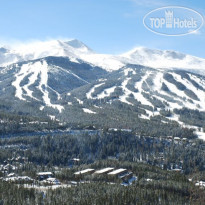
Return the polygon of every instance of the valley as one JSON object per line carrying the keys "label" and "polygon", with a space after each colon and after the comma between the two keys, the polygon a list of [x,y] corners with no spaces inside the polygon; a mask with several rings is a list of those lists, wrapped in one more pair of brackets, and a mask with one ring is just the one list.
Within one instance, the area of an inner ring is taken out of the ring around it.
{"label": "valley", "polygon": [[[141,48],[137,48],[127,53],[119,55],[98,54],[83,43],[75,40],[41,42],[9,50],[4,48],[0,48],[0,187],[0,204],[66,204],[69,200],[71,204],[105,204],[108,200],[110,204],[149,204],[159,204],[165,204],[168,199],[171,204],[205,204],[204,192],[205,174],[205,163],[204,159],[205,147],[205,77],[203,71],[205,60],[192,56],[174,51],[163,51]],[[81,173],[82,170],[93,170],[97,171],[110,168],[114,171],[121,171],[125,174],[112,178],[107,174],[97,175],[92,173],[76,177],[76,173]],[[37,178],[39,172],[42,176],[52,174],[42,181]]]}

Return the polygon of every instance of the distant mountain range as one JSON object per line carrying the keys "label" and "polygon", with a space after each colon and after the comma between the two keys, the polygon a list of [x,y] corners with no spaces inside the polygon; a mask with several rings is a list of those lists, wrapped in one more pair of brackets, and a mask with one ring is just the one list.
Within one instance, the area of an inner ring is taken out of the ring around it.
{"label": "distant mountain range", "polygon": [[78,61],[78,59],[82,60],[93,65],[101,67],[109,71],[117,70],[124,66],[128,64],[138,64],[150,67],[168,69],[181,69],[190,70],[201,74],[205,74],[204,70],[205,66],[205,59],[200,58],[174,51],[164,50],[156,50],[142,47],[138,47],[126,53],[119,55],[98,54],[91,49],[79,40],[74,39],[66,41],[55,40],[44,42],[39,42],[27,44],[13,48],[13,51],[6,48],[0,48],[0,66],[8,65],[14,63],[31,60],[42,58],[50,56],[61,57],[69,57],[71,61],[76,62]]}
{"label": "distant mountain range", "polygon": [[[175,121],[181,126],[186,126],[190,128],[200,128],[205,127],[203,121],[205,118],[205,76],[204,78],[205,59],[200,58],[173,51],[168,51],[154,50],[146,48],[136,48],[124,54],[118,55],[97,54],[91,49],[83,43],[77,40],[70,40],[68,41],[56,41],[40,42],[33,44],[25,45],[12,50],[5,48],[0,48],[0,110],[3,112],[12,112],[25,115],[44,116],[64,122],[83,123],[88,125],[97,123],[107,127],[112,126],[131,127],[129,123],[125,123],[125,119],[137,119],[142,122],[144,122],[157,119],[159,123],[166,125]],[[193,116],[189,118],[186,116]]]}

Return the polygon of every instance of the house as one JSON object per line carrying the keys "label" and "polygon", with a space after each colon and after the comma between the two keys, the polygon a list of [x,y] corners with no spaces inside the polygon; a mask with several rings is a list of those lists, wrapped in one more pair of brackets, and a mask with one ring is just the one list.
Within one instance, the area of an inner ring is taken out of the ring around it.
{"label": "house", "polygon": [[76,176],[88,175],[94,173],[95,170],[93,169],[84,169],[86,170],[82,170],[74,173],[75,177]]}
{"label": "house", "polygon": [[48,178],[42,182],[45,182],[52,185],[60,185],[61,184],[58,179],[54,178]]}
{"label": "house", "polygon": [[77,186],[78,184],[78,182],[74,181],[69,182],[72,184],[70,185]]}
{"label": "house", "polygon": [[45,180],[49,178],[54,178],[54,174],[51,172],[40,172],[38,173],[37,174],[37,179],[40,181]]}
{"label": "house", "polygon": [[72,161],[77,162],[81,161],[80,160],[79,158],[73,158]]}
{"label": "house", "polygon": [[128,186],[133,184],[137,179],[137,177],[133,176],[132,177],[127,180],[128,181],[124,181],[120,184],[123,186]]}
{"label": "house", "polygon": [[119,130],[116,128],[110,128],[109,127],[108,132],[112,132],[113,131],[117,132]]}
{"label": "house", "polygon": [[121,129],[122,132],[132,132],[132,130],[130,129]]}
{"label": "house", "polygon": [[182,172],[184,171],[180,168],[175,168],[173,169],[171,170],[173,171],[178,172]]}
{"label": "house", "polygon": [[80,159],[78,158],[74,158],[68,161],[69,167],[73,167],[75,165],[79,165],[80,163]]}
{"label": "house", "polygon": [[122,182],[127,182],[133,177],[133,173],[132,172],[129,172],[125,173],[125,174],[120,176],[120,180],[121,179],[124,181]]}
{"label": "house", "polygon": [[167,136],[167,139],[172,140],[173,138],[173,136]]}
{"label": "house", "polygon": [[8,175],[7,177],[3,179],[4,181],[15,182],[31,182],[35,181],[31,178],[27,176],[17,176],[12,173],[13,174]]}
{"label": "house", "polygon": [[118,177],[119,178],[128,172],[127,169],[119,168],[121,169],[118,169],[108,173],[108,176],[114,177]]}
{"label": "house", "polygon": [[195,186],[205,187],[205,182],[203,181],[197,181],[195,184]]}
{"label": "house", "polygon": [[106,174],[114,170],[114,168],[108,167],[109,168],[104,168],[100,170],[98,170],[95,172],[94,173],[94,174],[103,175],[101,174]]}

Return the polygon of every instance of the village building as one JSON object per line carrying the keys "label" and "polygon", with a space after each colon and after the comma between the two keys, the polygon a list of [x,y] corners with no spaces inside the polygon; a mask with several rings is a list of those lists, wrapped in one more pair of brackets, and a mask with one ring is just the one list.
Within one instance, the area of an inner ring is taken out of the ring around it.
{"label": "village building", "polygon": [[69,167],[71,167],[72,169],[72,167],[80,164],[80,159],[78,158],[74,158],[68,161]]}
{"label": "village building", "polygon": [[86,170],[82,170],[74,173],[75,177],[76,176],[88,175],[94,173],[95,170],[93,169],[84,169]]}
{"label": "village building", "polygon": [[133,173],[132,172],[128,172],[123,175],[119,177],[123,180],[123,182],[127,182],[133,177]]}
{"label": "village building", "polygon": [[45,180],[43,181],[52,185],[60,185],[61,184],[59,180],[55,178],[48,178]]}
{"label": "village building", "polygon": [[98,170],[95,172],[93,173],[96,174],[101,175],[106,174],[114,170],[114,168],[108,167],[109,168],[104,168],[100,170]]}
{"label": "village building", "polygon": [[54,178],[54,174],[51,172],[41,172],[37,173],[37,178],[40,182],[41,181],[45,180],[49,178]]}
{"label": "village building", "polygon": [[108,173],[108,176],[113,177],[118,177],[119,178],[128,172],[127,169],[119,168],[121,169],[118,169]]}

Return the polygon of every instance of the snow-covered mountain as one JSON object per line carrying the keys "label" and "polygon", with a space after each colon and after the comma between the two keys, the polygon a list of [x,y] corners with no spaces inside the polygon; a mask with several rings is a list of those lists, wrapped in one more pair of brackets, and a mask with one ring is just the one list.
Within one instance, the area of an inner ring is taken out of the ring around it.
{"label": "snow-covered mountain", "polygon": [[74,62],[78,62],[78,59],[82,60],[95,66],[99,66],[107,70],[111,71],[116,70],[125,65],[121,62],[118,57],[110,55],[104,54],[100,54],[96,53],[83,43],[78,40],[75,39],[63,41],[59,40],[55,40],[40,42],[31,43],[15,47],[11,51],[1,47],[0,54],[0,66],[5,66],[14,63],[31,60],[42,58],[50,56],[61,57],[69,57],[70,60]]}
{"label": "snow-covered mountain", "polygon": [[155,68],[170,69],[183,69],[195,72],[201,74],[205,75],[205,59],[200,58],[174,51],[162,50],[151,49],[140,47],[135,48],[130,51],[120,55],[116,55],[100,54],[95,52],[79,40],[74,39],[65,41],[59,40],[53,40],[42,42],[41,41],[27,44],[23,44],[20,46],[14,46],[11,50],[6,48],[0,48],[0,66],[8,65],[14,63],[31,60],[42,58],[50,56],[63,57],[69,57],[70,60],[74,62],[78,62],[78,59],[82,60],[95,66],[98,66],[108,71],[112,71],[117,70],[128,64],[138,64],[146,66]]}
{"label": "snow-covered mountain", "polygon": [[[148,119],[156,115],[160,115],[160,111],[165,110],[175,111],[173,109],[181,109],[185,108],[205,112],[205,77],[181,70],[174,71],[170,70],[166,71],[135,65],[129,65],[114,73],[107,78],[99,80],[82,92],[74,94],[83,101],[83,99],[104,101],[107,103],[111,104],[116,101],[119,101],[132,107],[139,107],[146,112],[138,117],[140,117]],[[177,117],[175,114],[171,117]]]}
{"label": "snow-covered mountain", "polygon": [[[31,60],[42,58],[50,56],[62,57],[63,56],[69,57],[75,61],[77,60],[75,60],[78,56],[81,53],[85,54],[86,53],[93,53],[91,49],[90,49],[81,42],[77,40],[63,41],[56,40],[52,40],[50,41],[42,42],[38,42],[20,45],[10,50],[3,48],[1,48],[2,50],[0,58],[1,66],[8,65],[14,63]],[[15,58],[12,57],[15,56]]]}
{"label": "snow-covered mountain", "polygon": [[[0,48],[0,110],[38,116],[50,116],[59,120],[77,123],[83,120],[90,123],[99,121],[99,119],[103,119],[109,123],[113,121],[123,122],[129,113],[129,118],[145,120],[160,119],[160,122],[166,124],[172,120],[176,121],[182,125],[188,125],[200,127],[204,127],[203,120],[205,117],[205,77],[196,73],[203,73],[203,68],[205,64],[205,60],[199,58],[173,51],[164,51],[141,48],[137,48],[127,53],[118,56],[103,54],[98,54],[81,42],[77,40],[69,40],[67,41],[56,41],[40,42],[16,47],[11,50],[4,48]],[[191,121],[183,116],[190,114],[196,117]]]}
{"label": "snow-covered mountain", "polygon": [[21,61],[22,59],[19,54],[18,54],[15,52],[3,47],[1,47],[0,50],[0,66],[5,66],[11,64],[15,62]]}
{"label": "snow-covered mountain", "polygon": [[205,59],[201,58],[200,58],[186,54],[181,53],[176,51],[162,50],[158,50],[150,49],[142,47],[139,47],[121,55],[121,57],[124,57],[126,62],[134,64],[138,64],[146,66],[155,68],[172,69],[182,69],[191,71],[205,75]]}
{"label": "snow-covered mountain", "polygon": [[25,111],[26,107],[27,106],[21,107],[22,104],[25,104],[29,107],[34,105],[34,110],[30,108],[32,112],[36,109],[42,111],[45,109],[52,109],[54,112],[61,113],[64,108],[61,95],[70,91],[74,89],[90,83],[107,74],[105,70],[99,67],[93,66],[84,62],[80,60],[76,63],[66,57],[46,57],[40,59],[21,62],[17,63],[1,68],[0,73],[0,90],[1,100],[6,102],[6,105],[12,107],[13,110],[18,110]]}

